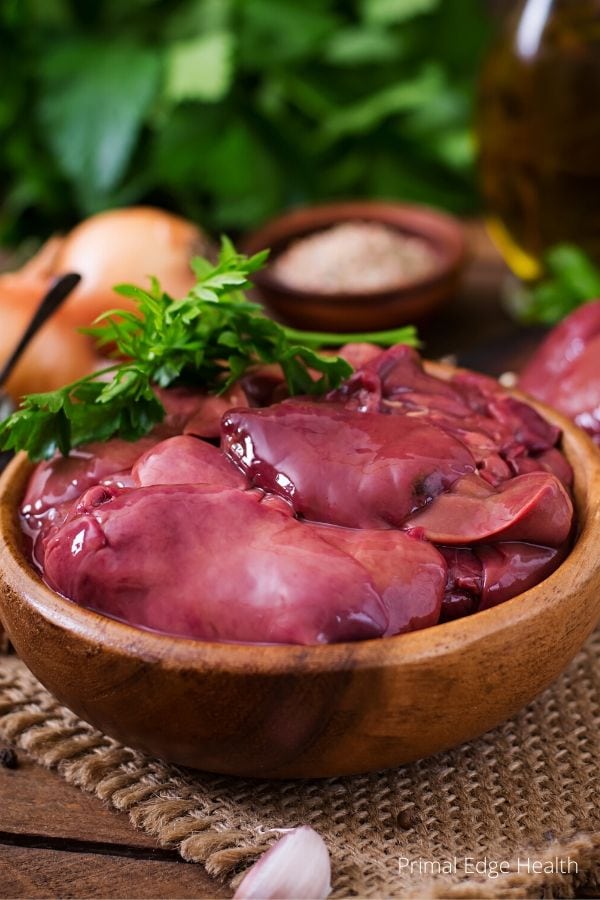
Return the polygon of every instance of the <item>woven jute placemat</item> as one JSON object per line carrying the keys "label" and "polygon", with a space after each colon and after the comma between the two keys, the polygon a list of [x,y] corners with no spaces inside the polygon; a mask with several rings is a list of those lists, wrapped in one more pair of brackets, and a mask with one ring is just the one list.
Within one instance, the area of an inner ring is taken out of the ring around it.
{"label": "woven jute placemat", "polygon": [[279,835],[278,829],[309,823],[324,837],[332,854],[333,896],[424,898],[576,897],[584,887],[589,897],[600,884],[600,774],[600,631],[591,639],[566,672],[551,688],[513,719],[482,738],[431,759],[379,774],[305,782],[273,782],[244,780],[192,772],[151,759],[104,736],[56,702],[15,656],[0,656],[0,737],[22,748],[43,766],[57,769],[65,779],[130,815],[132,825],[156,836],[162,844],[176,847],[184,858],[204,864],[209,872],[234,883],[243,869]]}

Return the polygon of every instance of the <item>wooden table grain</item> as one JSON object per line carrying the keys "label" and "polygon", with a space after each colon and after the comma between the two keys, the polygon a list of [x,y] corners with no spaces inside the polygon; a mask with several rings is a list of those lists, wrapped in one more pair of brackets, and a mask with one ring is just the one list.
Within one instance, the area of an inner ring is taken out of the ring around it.
{"label": "wooden table grain", "polygon": [[[29,898],[202,898],[231,896],[231,892],[220,883],[208,876],[201,866],[184,863],[174,850],[160,848],[152,838],[132,828],[125,813],[113,812],[95,798],[64,782],[58,774],[44,770],[19,752],[17,769],[0,768],[0,897]],[[429,358],[457,352],[460,361],[477,360],[478,347],[499,347],[498,352],[484,353],[479,367],[492,372],[510,355],[511,347],[520,347],[517,329],[501,308],[500,297],[502,283],[507,274],[505,266],[487,239],[480,223],[468,223],[466,227],[471,251],[471,257],[459,296],[420,330]]]}
{"label": "wooden table grain", "polygon": [[57,773],[48,771],[32,762],[24,753],[18,752],[16,769],[0,768],[0,896],[4,898],[199,898],[231,896],[231,892],[209,876],[201,866],[185,863],[174,850],[160,848],[154,839],[133,828],[126,814],[112,811],[95,798],[64,782]]}

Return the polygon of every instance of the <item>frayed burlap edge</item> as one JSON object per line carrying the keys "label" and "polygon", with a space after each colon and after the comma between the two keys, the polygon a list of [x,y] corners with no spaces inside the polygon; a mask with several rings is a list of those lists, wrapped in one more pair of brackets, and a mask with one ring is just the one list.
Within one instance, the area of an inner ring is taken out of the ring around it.
{"label": "frayed burlap edge", "polygon": [[162,846],[175,847],[185,860],[204,864],[210,874],[221,877],[228,875],[266,850],[275,836],[247,845],[240,843],[247,835],[233,829],[220,829],[208,805],[200,810],[197,796],[191,796],[182,773],[172,766],[170,774],[164,764],[118,743],[79,719],[55,700],[16,658],[4,659],[3,665],[13,671],[7,677],[0,673],[0,736],[4,741],[22,749],[37,763],[49,769],[56,769],[67,782],[95,795],[116,810],[128,813],[132,825],[155,837]]}
{"label": "frayed burlap edge", "polygon": [[[63,707],[46,691],[18,659],[3,657],[0,673],[0,737],[23,750],[38,763],[50,769],[56,769],[67,782],[95,795],[116,810],[127,812],[132,825],[155,837],[161,846],[175,848],[185,860],[203,864],[209,874],[229,881],[233,887],[239,882],[245,868],[279,836],[276,828],[263,834],[225,827],[217,813],[218,805],[205,798],[201,801],[193,788],[193,781],[185,771],[149,758],[106,737]],[[526,848],[510,861],[510,871],[495,878],[476,877],[455,879],[431,878],[405,894],[406,898],[458,898],[491,898],[577,897],[577,886],[584,882],[588,889],[599,884],[600,834],[574,834],[561,837],[541,852]],[[543,863],[558,857],[569,858],[578,864],[579,876],[557,873],[523,874],[518,870],[520,860],[528,851]],[[333,853],[334,898],[360,894],[360,890],[347,890],[351,875],[348,866]]]}

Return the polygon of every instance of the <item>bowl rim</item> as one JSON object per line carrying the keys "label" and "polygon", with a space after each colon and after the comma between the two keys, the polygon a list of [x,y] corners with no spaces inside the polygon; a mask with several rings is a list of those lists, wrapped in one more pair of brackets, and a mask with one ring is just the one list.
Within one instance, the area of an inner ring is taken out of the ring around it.
{"label": "bowl rim", "polygon": [[[380,223],[421,238],[436,250],[436,264],[429,274],[377,290],[323,292],[295,287],[278,278],[269,265],[253,274],[256,289],[277,293],[290,299],[296,298],[336,307],[342,302],[346,305],[364,305],[365,297],[384,305],[425,290],[429,290],[455,276],[465,264],[467,257],[467,245],[464,230],[459,220],[449,214],[427,206],[400,202],[371,200],[367,201],[343,201],[298,207],[268,221],[258,229],[245,236],[241,245],[243,250],[250,255],[268,247],[272,248],[269,261],[274,260],[291,240],[313,234],[346,221],[361,220]],[[307,223],[312,216],[312,225]]]}
{"label": "bowl rim", "polygon": [[[51,623],[93,643],[107,644],[113,652],[150,659],[166,668],[208,669],[233,674],[271,675],[329,672],[350,668],[375,669],[391,666],[415,667],[440,654],[462,650],[486,640],[491,634],[511,630],[517,623],[525,627],[528,620],[560,603],[565,592],[551,590],[564,576],[565,566],[571,566],[570,591],[577,592],[589,581],[600,564],[595,552],[600,521],[600,452],[589,436],[558,412],[518,391],[510,390],[509,394],[525,401],[562,430],[562,446],[575,471],[575,496],[580,528],[569,555],[550,576],[528,590],[496,606],[453,621],[390,637],[317,645],[267,644],[205,641],[146,630],[85,608],[55,592],[44,583],[27,558],[24,539],[18,521],[18,506],[33,465],[23,451],[14,458],[0,478],[0,585],[8,595],[12,592]],[[427,370],[445,379],[462,370],[445,364],[426,362]]]}

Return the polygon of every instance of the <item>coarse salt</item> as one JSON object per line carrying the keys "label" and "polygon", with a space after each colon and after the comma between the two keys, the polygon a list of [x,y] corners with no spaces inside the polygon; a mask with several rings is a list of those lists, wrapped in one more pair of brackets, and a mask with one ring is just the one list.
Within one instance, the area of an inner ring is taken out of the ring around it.
{"label": "coarse salt", "polygon": [[402,286],[431,272],[435,265],[435,253],[429,244],[421,238],[403,233],[389,226],[376,222],[348,221],[299,239],[290,245],[273,263],[272,272],[282,283],[299,290],[330,294],[375,292]]}

